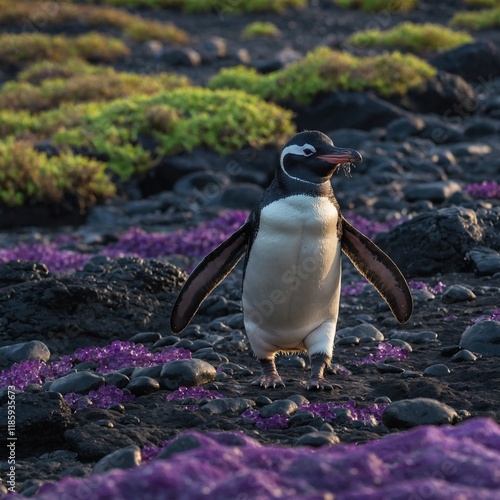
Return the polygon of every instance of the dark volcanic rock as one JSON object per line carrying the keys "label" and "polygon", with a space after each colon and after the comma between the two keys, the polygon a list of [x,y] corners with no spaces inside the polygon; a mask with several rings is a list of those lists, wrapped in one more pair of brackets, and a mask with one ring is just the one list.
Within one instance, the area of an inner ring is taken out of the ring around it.
{"label": "dark volcanic rock", "polygon": [[[77,346],[79,337],[87,346],[86,336],[102,339],[128,339],[132,331],[151,330],[170,332],[168,321],[177,290],[184,278],[182,271],[172,265],[152,260],[147,261],[135,258],[126,258],[111,260],[100,257],[89,262],[83,270],[67,276],[48,275],[38,281],[20,282],[0,289],[0,312],[7,337],[3,342],[9,339],[30,340],[34,337],[42,340],[52,352],[62,352],[70,345]],[[21,268],[19,278],[32,276]],[[17,270],[16,262],[1,266]]]}
{"label": "dark volcanic rock", "polygon": [[500,249],[500,208],[474,210],[462,207],[453,206],[432,212],[424,213],[407,222],[400,225],[385,233],[380,233],[376,239],[377,243],[390,255],[407,276],[428,276],[437,273],[472,270],[470,262],[466,259],[466,255],[477,246],[482,246]]}
{"label": "dark volcanic rock", "polygon": [[32,262],[11,261],[11,262],[4,264],[5,263],[0,264],[0,288],[21,283],[30,282],[36,282],[44,279],[49,276],[49,272],[46,266],[43,264]]}
{"label": "dark volcanic rock", "polygon": [[92,390],[96,390],[105,383],[105,378],[94,373],[86,371],[80,371],[82,372],[71,373],[54,381],[50,387],[51,391],[58,392],[62,394],[66,394],[72,392],[80,394],[87,394]]}
{"label": "dark volcanic rock", "polygon": [[[50,392],[25,393],[16,394],[15,403],[15,430],[17,459],[27,455],[31,455],[39,449],[45,452],[60,447],[63,442],[63,434],[72,424],[70,409],[59,393]],[[4,404],[0,409],[0,421],[4,423],[6,432],[8,405]],[[0,459],[6,450],[5,445],[1,451]]]}
{"label": "dark volcanic rock", "polygon": [[202,385],[206,383],[214,381],[216,376],[216,370],[211,364],[199,359],[183,359],[181,360],[175,360],[165,364],[161,372],[161,380],[165,387],[171,390],[175,390],[181,386],[189,387]]}
{"label": "dark volcanic rock", "polygon": [[436,400],[427,398],[417,398],[406,400],[398,401],[391,404],[384,410],[382,417],[383,422],[387,427],[408,428],[420,425],[440,425],[453,423],[457,420],[458,416],[455,410],[447,405]]}
{"label": "dark volcanic rock", "polygon": [[141,452],[139,446],[131,445],[116,451],[102,458],[95,466],[93,470],[94,473],[102,473],[114,469],[130,469],[141,464]]}
{"label": "dark volcanic rock", "polygon": [[483,83],[483,84],[493,76],[500,75],[500,52],[494,43],[481,41],[463,45],[439,54],[430,59],[430,63],[440,70],[458,75],[476,84]]}
{"label": "dark volcanic rock", "polygon": [[404,110],[377,97],[368,93],[346,92],[342,91],[328,94],[318,99],[309,106],[296,107],[297,116],[296,121],[298,129],[327,130],[332,130],[332,126],[339,123],[344,128],[350,128],[366,130],[376,127],[383,127],[396,119],[409,115]]}
{"label": "dark volcanic rock", "polygon": [[10,364],[19,362],[23,360],[37,360],[47,362],[50,357],[50,352],[47,346],[43,342],[37,340],[9,345],[0,348],[0,364],[3,364],[1,359],[5,358]]}
{"label": "dark volcanic rock", "polygon": [[496,321],[481,321],[468,328],[462,335],[460,342],[460,346],[465,349],[481,354],[484,356],[500,356],[500,322]]}

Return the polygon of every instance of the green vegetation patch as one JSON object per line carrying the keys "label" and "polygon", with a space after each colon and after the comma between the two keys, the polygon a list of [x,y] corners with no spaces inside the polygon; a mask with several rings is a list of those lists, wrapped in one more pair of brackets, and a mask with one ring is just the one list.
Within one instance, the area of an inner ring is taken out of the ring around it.
{"label": "green vegetation patch", "polygon": [[107,7],[83,5],[76,5],[68,3],[59,3],[40,1],[34,2],[18,0],[0,0],[0,22],[4,24],[26,26],[31,20],[37,26],[55,25],[77,21],[92,26],[108,26],[123,30],[126,35],[136,41],[143,41],[153,39],[163,40],[172,43],[185,43],[189,38],[187,33],[177,28],[171,23],[163,23],[151,20],[146,20],[141,17],[122,10],[111,7]]}
{"label": "green vegetation patch", "polygon": [[76,58],[72,58],[61,61],[50,61],[44,60],[30,64],[17,74],[17,80],[30,83],[34,85],[39,85],[42,81],[60,78],[67,79],[79,75],[103,74],[107,71],[107,67],[93,65],[82,59]]}
{"label": "green vegetation patch", "polygon": [[69,197],[71,201],[77,203],[82,212],[100,200],[111,197],[115,194],[115,187],[106,171],[106,167],[104,163],[68,152],[64,152],[59,156],[49,157],[45,154],[34,150],[31,142],[24,140],[15,140],[10,138],[0,143],[0,202],[8,206],[20,206],[39,203],[50,204],[59,204]]}
{"label": "green vegetation patch", "polygon": [[421,53],[432,51],[436,51],[447,50],[473,41],[473,37],[464,31],[457,32],[438,24],[427,23],[423,24],[416,24],[409,22],[403,22],[386,31],[382,31],[377,29],[358,32],[350,36],[347,41],[354,46],[369,47],[377,46],[388,47],[394,47],[406,49]]}
{"label": "green vegetation patch", "polygon": [[467,6],[475,8],[491,8],[495,7],[500,6],[500,0],[464,0],[464,4]]}
{"label": "green vegetation patch", "polygon": [[323,47],[319,47],[307,54],[305,58],[279,71],[265,75],[258,74],[253,68],[239,67],[223,69],[209,81],[209,87],[213,89],[228,88],[242,89],[268,100],[283,102],[291,101],[301,104],[308,104],[318,93],[339,90],[361,91],[373,90],[383,96],[404,95],[408,90],[421,87],[436,74],[436,69],[423,60],[411,54],[402,54],[398,52],[381,54],[373,57],[357,57],[344,52]]}
{"label": "green vegetation patch", "polygon": [[334,0],[335,3],[341,7],[351,9],[357,9],[369,12],[378,12],[382,11],[397,12],[408,12],[414,9],[419,4],[419,0]]}
{"label": "green vegetation patch", "polygon": [[260,22],[256,21],[247,25],[242,32],[242,38],[246,39],[263,38],[277,38],[282,34],[276,25],[270,22]]}
{"label": "green vegetation patch", "polygon": [[[83,71],[79,74],[70,75],[71,65],[60,65],[61,73],[68,69],[66,78],[50,78],[44,79],[37,85],[28,81],[8,82],[0,90],[0,109],[27,110],[35,113],[57,107],[66,102],[73,102],[108,101],[123,97],[140,94],[149,95],[190,85],[188,78],[180,75],[163,73],[156,75],[144,75],[122,72],[117,72],[111,68],[100,68],[90,65],[82,66]],[[21,79],[33,79],[38,80],[48,73],[57,73],[57,66],[37,65],[37,68],[32,68],[21,74]]]}
{"label": "green vegetation patch", "polygon": [[478,11],[474,12],[457,12],[452,18],[450,22],[450,26],[460,27],[472,30],[478,30],[490,28],[500,28],[500,7]]}
{"label": "green vegetation patch", "polygon": [[130,51],[126,44],[119,39],[105,36],[94,32],[79,36],[71,37],[60,35],[52,36],[40,33],[18,34],[0,34],[0,63],[9,64],[18,64],[45,59],[59,61],[69,58],[79,57],[87,60],[103,62],[111,62],[121,57],[129,55]]}
{"label": "green vegetation patch", "polygon": [[255,96],[234,90],[221,90],[213,91],[198,87],[188,87],[171,91],[166,91],[150,96],[143,95],[120,99],[107,103],[67,104],[57,109],[41,113],[35,116],[26,112],[0,111],[0,133],[4,136],[12,136],[17,138],[34,137],[38,140],[50,138],[55,145],[107,156],[109,169],[125,180],[136,174],[147,171],[159,156],[170,155],[191,150],[196,147],[206,147],[222,154],[234,152],[246,146],[258,148],[268,145],[282,144],[295,132],[291,112],[271,103],[267,103]]}

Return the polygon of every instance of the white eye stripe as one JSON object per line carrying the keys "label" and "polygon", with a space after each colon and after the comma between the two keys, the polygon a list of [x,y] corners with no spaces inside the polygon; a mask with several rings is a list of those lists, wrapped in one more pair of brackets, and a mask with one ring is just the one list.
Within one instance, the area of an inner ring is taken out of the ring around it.
{"label": "white eye stripe", "polygon": [[[316,148],[311,145],[307,143],[301,146],[295,145],[291,145],[284,148],[281,154],[280,163],[283,169],[283,161],[284,157],[288,154],[302,155],[307,157],[316,152]],[[310,153],[306,153],[305,150],[310,150]]]}

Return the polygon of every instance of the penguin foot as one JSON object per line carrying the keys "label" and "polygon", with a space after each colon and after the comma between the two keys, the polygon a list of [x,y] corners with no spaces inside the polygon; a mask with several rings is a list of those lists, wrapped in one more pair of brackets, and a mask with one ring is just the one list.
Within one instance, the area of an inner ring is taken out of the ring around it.
{"label": "penguin foot", "polygon": [[309,390],[331,391],[335,388],[338,389],[342,387],[337,384],[330,384],[327,380],[322,377],[311,377],[306,384],[306,389]]}
{"label": "penguin foot", "polygon": [[260,377],[255,380],[250,384],[254,385],[258,385],[266,389],[270,387],[274,388],[281,387],[286,387],[277,371],[274,359],[274,357],[270,357],[272,358],[259,359],[262,369],[262,373]]}
{"label": "penguin foot", "polygon": [[257,385],[262,387],[266,389],[271,387],[272,388],[286,387],[282,380],[277,372],[274,374],[263,374],[258,378],[251,383],[251,385]]}

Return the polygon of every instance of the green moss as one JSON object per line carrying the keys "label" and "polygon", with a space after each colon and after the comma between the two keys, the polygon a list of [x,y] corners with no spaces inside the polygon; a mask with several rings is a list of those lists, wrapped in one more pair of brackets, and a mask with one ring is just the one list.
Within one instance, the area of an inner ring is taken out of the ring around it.
{"label": "green moss", "polygon": [[500,0],[464,0],[464,4],[467,6],[475,8],[491,8],[495,7],[500,6]]}
{"label": "green moss", "polygon": [[481,10],[476,12],[457,12],[452,18],[450,22],[450,26],[461,27],[473,30],[478,30],[490,28],[496,28],[500,27],[500,6],[492,9]]}
{"label": "green moss", "polygon": [[185,32],[177,28],[171,23],[165,23],[144,19],[123,10],[109,7],[82,5],[76,5],[69,3],[58,3],[56,9],[53,2],[43,1],[34,2],[18,0],[14,1],[6,0],[0,0],[0,23],[25,26],[28,20],[36,19],[43,15],[44,25],[56,25],[73,21],[83,22],[91,26],[107,26],[120,29],[135,41],[143,41],[153,39],[157,39],[174,43],[185,43],[189,37]]}
{"label": "green moss", "polygon": [[34,85],[39,85],[42,81],[47,80],[61,78],[66,79],[77,75],[100,74],[105,74],[112,70],[111,68],[93,65],[82,59],[74,58],[61,61],[49,61],[45,60],[33,63],[29,65],[17,74],[17,80],[30,83]]}
{"label": "green moss", "polygon": [[19,206],[36,203],[59,204],[67,197],[78,204],[78,208],[83,211],[100,200],[113,196],[115,192],[115,186],[105,171],[106,165],[95,160],[65,152],[59,156],[49,157],[43,153],[35,151],[29,141],[16,141],[12,138],[0,143],[0,202],[8,206]]}
{"label": "green moss", "polygon": [[40,33],[31,33],[27,34],[0,34],[0,45],[2,49],[0,53],[0,63],[9,64],[16,64],[30,62],[45,59],[57,61],[61,61],[68,58],[79,57],[90,60],[109,62],[123,56],[131,54],[128,48],[121,40],[94,33],[73,37],[68,37],[61,35],[52,36]]}
{"label": "green moss", "polygon": [[284,102],[291,101],[301,104],[307,104],[317,95],[322,92],[341,90],[363,91],[371,89],[383,96],[403,95],[410,89],[421,87],[429,79],[435,75],[436,70],[423,60],[411,54],[404,55],[398,52],[384,54],[374,57],[356,57],[347,53],[324,47],[320,47],[308,53],[304,59],[295,63],[284,69],[267,75],[260,75],[255,70],[242,67],[223,69],[209,81],[209,87],[214,89],[221,88],[232,88],[243,89],[269,100]]}
{"label": "green moss", "polygon": [[369,47],[377,46],[406,49],[421,53],[432,51],[447,50],[473,41],[473,38],[467,32],[459,32],[453,31],[441,25],[429,23],[421,24],[416,24],[409,22],[403,22],[386,31],[382,31],[377,29],[358,32],[350,36],[347,41],[354,46]]}
{"label": "green moss", "polygon": [[414,9],[418,5],[420,0],[334,0],[335,3],[341,7],[351,9],[357,9],[369,12],[389,11],[390,12],[408,12]]}
{"label": "green moss", "polygon": [[247,25],[242,32],[242,38],[246,39],[261,38],[275,38],[280,37],[281,33],[277,26],[270,22],[257,22],[257,21]]}
{"label": "green moss", "polygon": [[[24,81],[6,83],[0,91],[0,109],[28,110],[32,112],[38,112],[60,106],[64,102],[108,101],[121,97],[140,94],[148,95],[191,85],[186,77],[174,74],[143,75],[128,73],[116,72],[111,68],[102,68],[99,73],[94,72],[87,66],[83,73],[71,76],[66,79],[60,78],[43,80],[38,86]],[[27,74],[28,78],[40,74],[32,71]]]}

